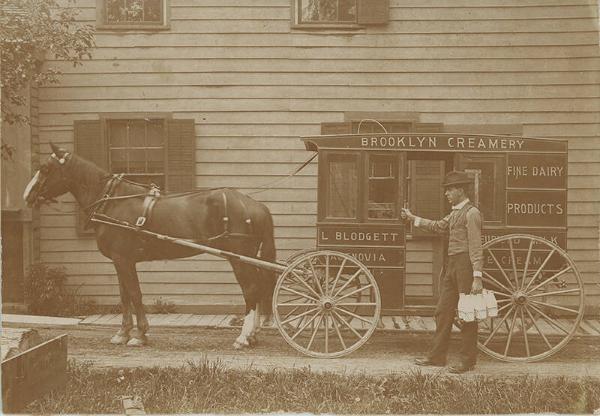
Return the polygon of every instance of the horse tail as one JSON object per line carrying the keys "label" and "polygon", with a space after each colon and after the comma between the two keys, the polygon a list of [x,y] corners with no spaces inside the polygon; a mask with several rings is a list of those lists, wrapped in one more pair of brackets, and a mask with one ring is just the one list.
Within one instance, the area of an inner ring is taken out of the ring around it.
{"label": "horse tail", "polygon": [[[265,213],[262,223],[262,228],[260,232],[260,251],[258,257],[262,260],[270,262],[276,262],[276,250],[274,236],[274,226],[272,216],[270,212],[266,206],[263,206]],[[265,269],[260,270],[266,284],[265,293],[260,303],[262,312],[267,315],[271,315],[272,311],[272,302],[273,294],[277,278],[277,272]]]}

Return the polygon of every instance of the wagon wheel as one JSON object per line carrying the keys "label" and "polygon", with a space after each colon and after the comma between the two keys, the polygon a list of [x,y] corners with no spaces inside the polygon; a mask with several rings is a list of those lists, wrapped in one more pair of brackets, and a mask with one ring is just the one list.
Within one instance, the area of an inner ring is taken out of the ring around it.
{"label": "wagon wheel", "polygon": [[573,261],[563,249],[544,239],[533,235],[513,234],[500,237],[488,242],[483,246],[485,266],[483,272],[483,286],[494,293],[498,303],[498,317],[489,318],[479,323],[479,348],[488,355],[504,361],[517,362],[533,362],[549,357],[562,349],[574,335],[583,316],[584,302],[584,291],[582,279]]}
{"label": "wagon wheel", "polygon": [[295,349],[311,357],[330,358],[344,356],[356,350],[367,341],[375,329],[380,315],[381,303],[380,296],[376,281],[368,269],[356,259],[346,254],[332,251],[311,251],[297,256],[279,278],[273,294],[273,307],[275,322],[284,339]]}
{"label": "wagon wheel", "polygon": [[[357,278],[349,283],[348,289],[356,292],[351,296],[355,304],[346,308],[353,313],[357,313],[361,301],[368,301],[369,297],[369,294],[364,291],[355,291],[353,290],[361,287],[361,283]],[[289,265],[302,256],[315,253],[322,252],[322,250],[314,249],[306,249],[294,253],[284,261],[288,265]],[[318,256],[314,258],[313,263],[315,265],[325,266],[326,257]],[[341,317],[349,323],[355,318],[350,315]],[[325,275],[323,273],[319,273],[320,283],[324,284]]]}

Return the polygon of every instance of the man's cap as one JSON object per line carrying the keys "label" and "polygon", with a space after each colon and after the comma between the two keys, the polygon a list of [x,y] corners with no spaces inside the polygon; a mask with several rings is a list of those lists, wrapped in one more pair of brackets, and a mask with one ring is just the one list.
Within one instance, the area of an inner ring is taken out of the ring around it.
{"label": "man's cap", "polygon": [[464,184],[469,184],[473,182],[472,178],[469,177],[468,174],[462,171],[451,171],[446,174],[443,185],[445,187]]}

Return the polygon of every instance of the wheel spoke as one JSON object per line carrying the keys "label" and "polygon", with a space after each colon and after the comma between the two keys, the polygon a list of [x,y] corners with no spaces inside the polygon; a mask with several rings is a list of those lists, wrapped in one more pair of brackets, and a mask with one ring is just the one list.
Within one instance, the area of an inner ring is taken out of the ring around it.
{"label": "wheel spoke", "polygon": [[315,326],[308,344],[306,348],[306,349],[310,350],[311,347],[317,332],[319,328],[323,318],[323,314],[319,314],[318,317],[318,321],[316,325]]}
{"label": "wheel spoke", "polygon": [[518,275],[517,273],[515,257],[512,241],[512,237],[508,239],[510,253],[511,257],[511,262],[514,276],[515,280],[515,287],[519,287]]}
{"label": "wheel spoke", "polygon": [[303,332],[305,328],[309,326],[319,315],[320,317],[320,314],[317,310],[317,313],[310,318],[291,338],[293,340],[302,332]]}
{"label": "wheel spoke", "polygon": [[569,331],[565,330],[561,325],[556,322],[542,311],[542,310],[531,304],[530,303],[531,308],[535,310],[537,312],[551,325],[559,329],[569,335]]}
{"label": "wheel spoke", "polygon": [[497,295],[503,296],[505,297],[509,297],[509,298],[513,296],[510,294],[508,294],[504,292],[500,292],[493,290],[489,290],[493,293]]}
{"label": "wheel spoke", "polygon": [[329,351],[329,333],[328,320],[328,316],[329,315],[325,314],[322,316],[324,317],[325,337],[325,352],[328,353]]}
{"label": "wheel spoke", "polygon": [[343,308],[337,308],[337,306],[335,310],[339,310],[339,311],[344,313],[366,323],[370,325],[373,325],[373,322],[359,315],[349,311]]}
{"label": "wheel spoke", "polygon": [[350,279],[348,279],[345,283],[333,296],[333,298],[337,298],[337,297],[349,284],[351,282],[363,271],[360,268],[357,272],[352,275]]}
{"label": "wheel spoke", "polygon": [[337,320],[333,313],[331,316],[332,321],[332,325],[333,325],[339,339],[343,347],[343,349],[347,349],[347,347],[336,322]]}
{"label": "wheel spoke", "polygon": [[526,350],[527,357],[531,356],[528,338],[527,333],[527,325],[524,314],[523,307],[521,307],[519,311],[520,311],[520,316],[522,324],[522,327],[524,339]]}
{"label": "wheel spoke", "polygon": [[330,260],[330,256],[328,255],[326,255],[326,262],[325,268],[326,266],[325,275],[325,286],[324,284],[325,295],[328,295],[329,293],[328,289],[329,283],[329,278]]}
{"label": "wheel spoke", "polygon": [[506,292],[510,293],[512,291],[504,285],[498,281],[490,274],[484,270],[483,273],[486,278],[490,280],[498,287],[500,287],[506,290]]}
{"label": "wheel spoke", "polygon": [[347,322],[335,311],[337,310],[333,310],[332,312],[337,318],[340,321],[349,329],[360,339],[362,338],[361,334],[359,333]]}
{"label": "wheel spoke", "polygon": [[524,267],[522,284],[521,287],[522,290],[525,286],[526,278],[529,264],[530,258],[532,251],[534,240],[532,239],[531,238],[530,242],[526,259]]}
{"label": "wheel spoke", "polygon": [[353,290],[353,291],[342,296],[338,298],[335,299],[337,300],[341,300],[360,292],[365,291],[363,290],[369,289],[373,287],[373,284],[368,284],[368,285],[360,287],[357,289]]}
{"label": "wheel spoke", "polygon": [[[572,268],[573,267],[569,266],[564,269],[558,272],[545,280],[541,283],[536,286],[532,289],[528,290],[530,285],[532,281],[533,283],[534,277],[530,282],[530,283],[525,290],[526,293],[531,293],[555,279],[556,279],[572,269]],[[538,273],[536,271],[536,277]]]}
{"label": "wheel spoke", "polygon": [[550,349],[554,348],[552,346],[545,335],[543,333],[538,326],[535,319],[527,307],[525,305],[525,310],[529,316],[534,326],[545,342],[549,349]]}
{"label": "wheel spoke", "polygon": [[312,313],[318,310],[319,308],[320,307],[315,307],[311,309],[293,317],[287,319],[281,322],[281,325],[288,324],[286,323],[292,322],[303,317]]}
{"label": "wheel spoke", "polygon": [[530,281],[528,283],[524,291],[527,292],[532,283],[533,283],[539,274],[543,269],[551,257],[556,251],[557,250],[553,248],[551,252],[548,255],[542,264],[535,273],[532,277]]}
{"label": "wheel spoke", "polygon": [[483,343],[483,345],[487,345],[488,343],[494,336],[501,326],[515,309],[516,308],[512,308],[501,320],[498,324],[492,331],[488,337]]}
{"label": "wheel spoke", "polygon": [[283,290],[293,293],[302,297],[306,299],[308,299],[316,303],[318,300],[306,294],[304,294],[288,287],[286,286],[281,286],[281,290]]}
{"label": "wheel spoke", "polygon": [[320,296],[303,278],[296,273],[296,271],[292,271],[292,275],[296,277],[299,282],[300,282],[316,296],[316,298],[319,298]]}
{"label": "wheel spoke", "polygon": [[517,316],[516,309],[512,319],[508,333],[508,336],[506,346],[504,352],[504,357],[507,357],[508,353],[508,352],[512,338],[514,327],[516,322]]}
{"label": "wheel spoke", "polygon": [[313,278],[319,291],[321,296],[324,294],[323,289],[321,286],[319,279],[319,277],[314,268],[314,264],[313,266],[312,262],[310,258],[308,261],[310,268],[312,272]]}
{"label": "wheel spoke", "polygon": [[347,261],[347,260],[348,259],[344,258],[336,276],[333,282],[331,287],[331,291],[328,293],[333,293],[337,285],[339,279],[342,274],[342,272]]}
{"label": "wheel spoke", "polygon": [[494,261],[498,267],[500,271],[511,287],[512,291],[516,290],[515,289],[515,288],[512,284],[511,280],[509,278],[506,274],[504,270],[496,258],[491,249],[488,248],[488,251]]}
{"label": "wheel spoke", "polygon": [[530,300],[531,303],[535,303],[536,305],[540,305],[552,308],[577,314],[579,313],[579,311],[561,306],[539,301],[534,300]]}
{"label": "wheel spoke", "polygon": [[548,296],[561,294],[570,293],[580,292],[582,290],[579,288],[574,288],[572,289],[562,290],[550,292],[542,292],[528,295],[529,298],[534,297]]}

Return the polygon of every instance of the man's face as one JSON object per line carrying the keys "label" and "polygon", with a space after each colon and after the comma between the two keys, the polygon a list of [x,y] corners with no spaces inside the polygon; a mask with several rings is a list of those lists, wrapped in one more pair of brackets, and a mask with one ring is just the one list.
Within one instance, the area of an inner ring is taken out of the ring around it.
{"label": "man's face", "polygon": [[451,205],[455,205],[461,202],[464,198],[464,192],[462,188],[458,188],[453,186],[450,186],[446,188],[444,193],[446,197]]}

